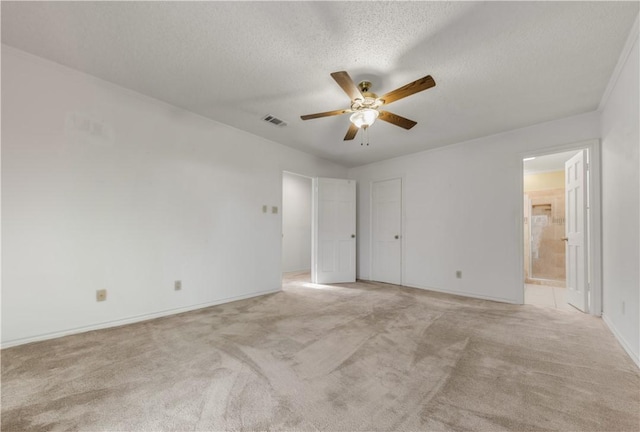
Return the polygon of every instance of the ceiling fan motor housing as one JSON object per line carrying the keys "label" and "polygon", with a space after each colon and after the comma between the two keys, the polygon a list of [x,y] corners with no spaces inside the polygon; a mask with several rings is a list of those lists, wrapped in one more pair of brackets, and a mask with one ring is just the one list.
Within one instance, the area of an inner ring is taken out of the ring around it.
{"label": "ceiling fan motor housing", "polygon": [[383,101],[379,100],[377,94],[369,91],[372,85],[370,81],[363,81],[358,84],[361,93],[364,99],[358,98],[354,99],[351,105],[351,109],[356,111],[366,109],[376,109],[380,107],[383,103]]}
{"label": "ceiling fan motor housing", "polygon": [[366,81],[361,81],[358,85],[358,86],[363,94],[368,92],[371,87],[372,87],[372,83],[369,81],[364,80]]}

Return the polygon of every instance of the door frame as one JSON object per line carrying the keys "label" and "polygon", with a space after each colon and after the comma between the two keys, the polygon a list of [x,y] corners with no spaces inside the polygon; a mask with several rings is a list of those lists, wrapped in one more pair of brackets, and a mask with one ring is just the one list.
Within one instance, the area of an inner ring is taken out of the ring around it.
{"label": "door frame", "polygon": [[589,201],[588,214],[588,252],[589,256],[588,263],[589,298],[588,313],[595,316],[602,316],[602,238],[601,167],[601,143],[598,139],[562,145],[553,146],[535,150],[531,150],[519,153],[519,194],[518,201],[519,205],[518,234],[520,249],[519,271],[522,284],[522,289],[518,291],[518,296],[522,305],[524,301],[524,240],[523,236],[524,228],[524,209],[522,203],[524,195],[524,166],[523,159],[529,157],[538,157],[573,150],[587,149],[589,157],[589,190],[588,197]]}
{"label": "door frame", "polygon": [[405,232],[406,228],[405,213],[405,179],[406,175],[402,174],[402,175],[374,179],[369,182],[369,265],[370,272],[369,280],[373,280],[373,249],[374,245],[373,238],[373,185],[374,183],[400,179],[401,193],[401,249],[400,258],[401,262],[400,283],[402,287],[405,280],[405,248]]}

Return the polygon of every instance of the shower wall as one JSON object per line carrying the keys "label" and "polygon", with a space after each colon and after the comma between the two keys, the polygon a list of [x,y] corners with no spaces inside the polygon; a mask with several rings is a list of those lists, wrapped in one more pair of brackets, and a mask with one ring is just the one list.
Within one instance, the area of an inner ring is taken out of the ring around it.
{"label": "shower wall", "polygon": [[540,280],[558,281],[562,282],[566,281],[565,243],[562,239],[565,234],[565,204],[564,171],[556,172],[525,175],[525,269],[527,282],[531,283]]}

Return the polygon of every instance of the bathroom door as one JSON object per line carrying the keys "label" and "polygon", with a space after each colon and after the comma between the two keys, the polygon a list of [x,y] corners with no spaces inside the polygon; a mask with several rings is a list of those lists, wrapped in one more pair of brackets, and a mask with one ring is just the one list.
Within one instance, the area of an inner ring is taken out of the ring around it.
{"label": "bathroom door", "polygon": [[355,180],[350,180],[323,178],[314,179],[313,202],[314,207],[313,236],[312,279],[313,283],[332,283],[355,282],[356,240],[356,197]]}
{"label": "bathroom door", "polygon": [[372,183],[372,280],[400,285],[402,273],[402,235],[402,227],[401,223],[402,215],[402,190],[401,178],[382,181]]}
{"label": "bathroom door", "polygon": [[566,245],[567,302],[583,312],[588,312],[588,255],[586,250],[587,240],[586,222],[587,218],[587,175],[586,150],[581,150],[565,163],[565,182],[566,204],[565,208],[566,224],[566,233],[564,238]]}

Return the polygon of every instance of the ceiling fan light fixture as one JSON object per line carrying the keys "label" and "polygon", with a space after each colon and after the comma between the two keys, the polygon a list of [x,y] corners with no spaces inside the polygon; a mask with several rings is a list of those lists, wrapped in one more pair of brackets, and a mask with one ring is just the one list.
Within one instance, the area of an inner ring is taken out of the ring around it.
{"label": "ceiling fan light fixture", "polygon": [[375,109],[365,108],[367,109],[362,109],[355,112],[350,116],[350,121],[358,128],[371,126],[379,116],[379,112]]}

